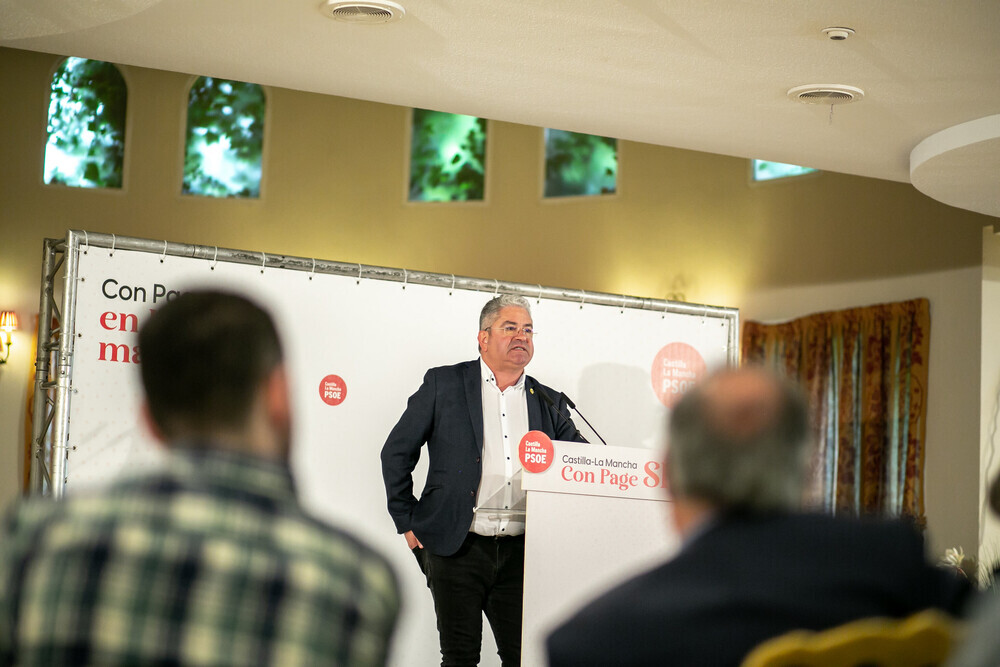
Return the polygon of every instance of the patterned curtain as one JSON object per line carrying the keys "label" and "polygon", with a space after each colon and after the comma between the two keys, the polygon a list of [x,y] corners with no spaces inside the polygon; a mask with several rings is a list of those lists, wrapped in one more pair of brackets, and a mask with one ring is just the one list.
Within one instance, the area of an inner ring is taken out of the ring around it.
{"label": "patterned curtain", "polygon": [[813,409],[819,446],[813,468],[814,480],[811,500],[832,513],[866,514],[909,517],[924,526],[923,472],[930,321],[928,300],[916,300],[817,314],[780,324],[745,323],[742,332],[742,363],[768,366],[801,383]]}

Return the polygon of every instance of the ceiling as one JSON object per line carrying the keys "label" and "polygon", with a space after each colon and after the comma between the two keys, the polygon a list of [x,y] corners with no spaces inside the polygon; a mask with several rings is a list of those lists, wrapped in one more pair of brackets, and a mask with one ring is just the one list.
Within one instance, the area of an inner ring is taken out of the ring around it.
{"label": "ceiling", "polygon": [[[798,0],[794,2],[735,0],[399,0],[407,12],[401,20],[381,25],[339,23],[322,14],[319,0],[0,0],[0,44],[8,47],[93,58],[158,69],[250,81],[267,85],[589,133],[693,150],[799,164],[825,170],[907,182],[945,203],[1000,217],[1000,2],[989,0]],[[862,101],[832,107],[792,102],[785,93],[794,86],[816,83],[853,85],[865,91]],[[847,41],[831,41],[821,29],[843,25],[856,31]],[[976,133],[948,130],[977,120]],[[910,152],[927,139],[913,165]]]}

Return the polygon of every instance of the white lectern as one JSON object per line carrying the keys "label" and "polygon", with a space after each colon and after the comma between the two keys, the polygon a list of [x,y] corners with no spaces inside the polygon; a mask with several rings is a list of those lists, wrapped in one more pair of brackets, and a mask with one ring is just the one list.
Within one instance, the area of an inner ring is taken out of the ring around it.
{"label": "white lectern", "polygon": [[549,440],[538,432],[531,432],[521,441],[520,454],[523,470],[522,487],[527,491],[524,598],[522,634],[522,665],[533,667],[545,665],[544,642],[548,632],[594,596],[629,577],[670,558],[680,545],[669,524],[669,507],[662,484],[660,453],[649,449],[606,446]]}

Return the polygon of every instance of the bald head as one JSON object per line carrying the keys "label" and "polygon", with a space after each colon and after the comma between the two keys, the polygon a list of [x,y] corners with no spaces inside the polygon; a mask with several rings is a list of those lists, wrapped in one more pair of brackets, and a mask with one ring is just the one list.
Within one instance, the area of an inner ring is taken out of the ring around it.
{"label": "bald head", "polygon": [[718,372],[687,393],[674,409],[669,429],[668,476],[674,496],[696,499],[718,509],[741,509],[753,511],[789,510],[799,506],[803,491],[809,439],[808,414],[804,400],[795,388],[773,375],[759,369],[741,369]]}
{"label": "bald head", "polygon": [[782,406],[781,389],[773,377],[758,370],[743,370],[722,373],[710,378],[701,388],[705,418],[714,430],[737,442],[751,443],[755,437],[774,427],[779,419]]}

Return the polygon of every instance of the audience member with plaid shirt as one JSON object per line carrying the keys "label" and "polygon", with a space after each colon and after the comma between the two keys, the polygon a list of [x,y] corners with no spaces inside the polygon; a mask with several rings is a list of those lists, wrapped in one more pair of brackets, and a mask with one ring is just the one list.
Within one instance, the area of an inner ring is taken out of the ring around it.
{"label": "audience member with plaid shirt", "polygon": [[278,338],[271,318],[253,303],[232,294],[205,291],[185,293],[153,314],[140,332],[146,421],[170,451],[167,464],[157,471],[118,483],[99,493],[77,493],[62,501],[35,499],[18,504],[8,518],[0,546],[0,665],[377,665],[385,662],[399,607],[398,582],[384,559],[352,536],[309,517],[298,504],[288,466],[291,426],[289,395]]}

